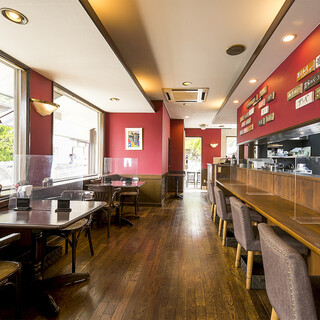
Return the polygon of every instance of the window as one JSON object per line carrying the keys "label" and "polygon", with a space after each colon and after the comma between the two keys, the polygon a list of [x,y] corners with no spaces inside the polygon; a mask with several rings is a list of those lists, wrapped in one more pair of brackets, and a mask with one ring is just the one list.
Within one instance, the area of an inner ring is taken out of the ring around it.
{"label": "window", "polygon": [[18,181],[25,178],[24,164],[19,161],[24,157],[14,157],[15,154],[25,155],[27,146],[26,141],[26,113],[27,107],[26,94],[27,72],[9,61],[0,56],[0,184],[2,184],[3,188],[8,188]]}
{"label": "window", "polygon": [[81,101],[76,99],[59,88],[54,87],[54,102],[61,106],[54,112],[53,139],[53,168],[52,177],[56,180],[72,178],[91,175],[95,175],[101,172],[102,146],[100,128],[102,128],[102,113]]}
{"label": "window", "polygon": [[237,138],[232,136],[228,136],[230,137],[226,137],[226,149],[227,157],[232,157],[232,155],[236,155],[237,149]]}

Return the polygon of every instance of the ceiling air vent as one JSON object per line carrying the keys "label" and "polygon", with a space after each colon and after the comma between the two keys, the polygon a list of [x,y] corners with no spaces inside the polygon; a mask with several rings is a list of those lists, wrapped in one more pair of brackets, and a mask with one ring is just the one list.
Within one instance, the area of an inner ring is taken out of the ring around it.
{"label": "ceiling air vent", "polygon": [[184,103],[189,102],[203,102],[206,100],[209,88],[196,88],[180,89],[168,88],[164,88],[163,91],[165,97],[167,101],[172,102],[179,102]]}

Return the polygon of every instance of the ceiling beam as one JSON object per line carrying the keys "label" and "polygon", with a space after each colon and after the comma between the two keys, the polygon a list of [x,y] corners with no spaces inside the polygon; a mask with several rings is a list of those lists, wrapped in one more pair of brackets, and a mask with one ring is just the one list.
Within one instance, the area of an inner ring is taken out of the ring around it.
{"label": "ceiling beam", "polygon": [[156,111],[154,106],[142,87],[134,74],[123,59],[119,50],[109,34],[90,4],[88,0],[79,0],[80,3],[83,7],[101,34],[115,54],[122,65],[134,82],[153,110]]}

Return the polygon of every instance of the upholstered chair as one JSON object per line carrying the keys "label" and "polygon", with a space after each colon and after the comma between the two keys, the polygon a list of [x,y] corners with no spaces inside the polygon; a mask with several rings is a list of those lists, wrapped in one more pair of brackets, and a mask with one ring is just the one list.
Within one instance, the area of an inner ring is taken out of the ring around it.
{"label": "upholstered chair", "polygon": [[[254,252],[261,252],[261,248],[259,236],[258,232],[254,232],[256,228],[252,224],[252,218],[250,214],[250,209],[241,201],[235,197],[231,197],[230,200],[233,221],[234,231],[235,237],[238,243],[237,247],[235,267],[239,267],[240,263],[241,251],[242,248],[248,252],[247,260],[246,283],[246,288],[249,289],[251,288],[252,273],[253,263],[253,258]],[[279,236],[296,248],[303,254],[307,254],[308,252],[307,248],[302,244],[278,227],[272,227]]]}
{"label": "upholstered chair", "polygon": [[[217,215],[218,215],[220,219],[219,223],[218,236],[222,235],[221,234],[222,224],[223,222],[223,226],[222,245],[224,246],[226,241],[227,227],[227,225],[228,221],[232,221],[232,216],[231,209],[227,206],[224,194],[222,190],[219,187],[215,186],[214,189],[214,194],[216,202],[217,210]],[[262,221],[262,217],[260,214],[253,210],[248,208],[250,216],[251,216],[251,220],[256,222],[260,222]]]}
{"label": "upholstered chair", "polygon": [[259,224],[258,226],[260,237],[262,254],[265,273],[266,287],[268,297],[273,308],[272,311],[271,319],[275,320],[280,318],[282,320],[313,320],[320,319],[320,308],[319,304],[320,288],[320,277],[309,277],[307,267],[305,261],[298,251],[293,248],[285,241],[275,233],[271,227],[265,224]]}

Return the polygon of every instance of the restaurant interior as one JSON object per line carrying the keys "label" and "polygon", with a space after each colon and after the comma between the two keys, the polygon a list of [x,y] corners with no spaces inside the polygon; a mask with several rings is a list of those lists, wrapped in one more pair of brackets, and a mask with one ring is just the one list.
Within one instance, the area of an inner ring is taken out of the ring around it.
{"label": "restaurant interior", "polygon": [[2,0],[0,7],[0,319],[171,319],[250,319],[311,320],[320,318],[320,206],[318,195],[320,182],[320,0],[223,0],[215,0],[59,0]]}

